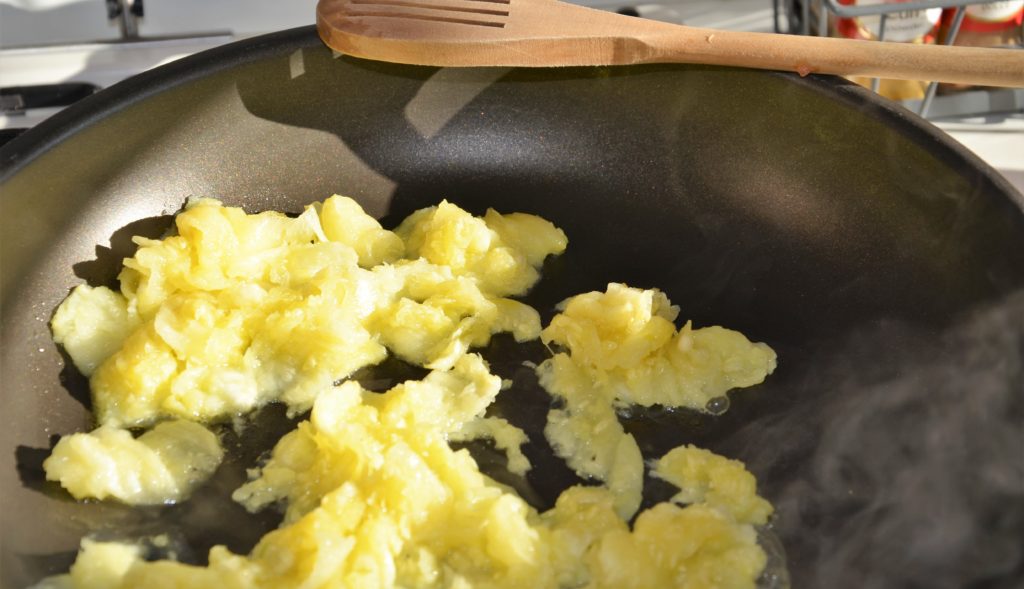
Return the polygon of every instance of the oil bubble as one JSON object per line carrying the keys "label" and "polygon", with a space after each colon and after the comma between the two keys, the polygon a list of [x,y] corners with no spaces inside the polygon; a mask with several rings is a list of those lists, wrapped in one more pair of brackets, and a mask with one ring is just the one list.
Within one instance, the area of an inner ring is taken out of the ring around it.
{"label": "oil bubble", "polygon": [[766,565],[756,585],[757,589],[790,589],[791,581],[787,565],[787,556],[782,542],[771,523],[764,526],[759,526],[757,530],[758,543],[764,551],[767,557]]}
{"label": "oil bubble", "polygon": [[721,415],[728,411],[730,404],[729,398],[726,396],[721,396],[710,399],[706,404],[705,409],[707,412],[713,415]]}

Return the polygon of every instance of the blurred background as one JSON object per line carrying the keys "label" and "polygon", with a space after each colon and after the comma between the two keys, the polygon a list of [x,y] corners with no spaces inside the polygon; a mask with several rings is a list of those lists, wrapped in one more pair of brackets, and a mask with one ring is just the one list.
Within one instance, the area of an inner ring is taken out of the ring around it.
{"label": "blurred background", "polygon": [[[0,0],[0,141],[6,141],[77,100],[128,77],[183,56],[246,37],[314,23],[315,0]],[[579,4],[641,17],[701,27],[749,31],[823,35],[870,40],[882,38],[888,41],[993,46],[1021,51],[1024,0],[993,1],[968,4],[962,0],[670,0],[650,3],[630,0],[572,0]],[[854,80],[924,116],[986,160],[1024,192],[1024,106],[1024,89],[965,88],[930,84],[926,81]]]}
{"label": "blurred background", "polygon": [[299,26],[312,23],[316,0],[263,1],[259,0],[146,0],[142,2],[127,2],[100,0],[0,0],[0,44],[5,47],[12,47],[62,43],[79,43],[120,37],[119,19],[115,12],[124,6],[143,14],[136,19],[139,34],[144,37],[199,35],[220,32],[243,36]]}

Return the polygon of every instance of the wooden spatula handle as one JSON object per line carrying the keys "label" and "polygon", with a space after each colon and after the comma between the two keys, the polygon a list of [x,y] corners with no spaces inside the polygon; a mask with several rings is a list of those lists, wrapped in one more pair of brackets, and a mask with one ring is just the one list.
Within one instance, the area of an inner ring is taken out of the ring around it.
{"label": "wooden spatula handle", "polygon": [[793,71],[803,74],[822,73],[998,86],[1024,87],[1024,50],[946,46],[936,46],[789,35],[737,32],[683,27],[684,31],[679,30],[640,35],[639,40],[647,45],[649,53],[639,61],[646,62],[678,61]]}

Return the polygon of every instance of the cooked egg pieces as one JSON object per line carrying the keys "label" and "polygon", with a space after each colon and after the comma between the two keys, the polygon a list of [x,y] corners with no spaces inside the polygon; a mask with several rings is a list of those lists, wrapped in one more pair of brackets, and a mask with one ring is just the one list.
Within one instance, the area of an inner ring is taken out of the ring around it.
{"label": "cooked egg pieces", "polygon": [[[662,293],[611,285],[606,293],[586,293],[567,302],[543,334],[544,342],[566,348],[539,367],[540,383],[564,404],[550,413],[545,433],[555,449],[580,475],[603,482],[603,486],[570,487],[543,514],[485,475],[466,450],[452,450],[450,442],[490,437],[507,455],[511,472],[528,472],[522,429],[486,413],[502,382],[472,350],[502,331],[522,342],[542,335],[538,312],[510,298],[532,287],[544,258],[566,248],[565,234],[538,216],[489,212],[480,219],[447,202],[416,212],[391,233],[345,197],[334,196],[293,218],[274,213],[251,215],[210,200],[194,201],[176,219],[176,233],[162,240],[137,239],[140,248],[121,275],[121,292],[84,286],[75,290],[53,319],[54,334],[91,381],[100,429],[63,438],[48,461],[47,473],[79,497],[115,498],[130,504],[181,500],[217,466],[221,449],[209,431],[195,423],[162,419],[214,420],[243,413],[266,402],[283,401],[295,413],[312,408],[310,417],[277,443],[271,456],[232,497],[252,511],[280,506],[285,520],[246,556],[215,546],[205,567],[145,559],[142,550],[129,544],[85,540],[70,574],[46,580],[42,586],[83,589],[150,586],[362,588],[419,587],[752,588],[766,561],[753,526],[765,523],[772,507],[756,494],[756,482],[741,464],[693,447],[679,447],[653,463],[652,474],[680,488],[674,499],[638,514],[645,463],[636,442],[617,421],[617,405],[672,404],[696,408],[731,388],[757,383],[774,368],[774,352],[722,328],[675,330],[676,310]],[[433,370],[427,377],[376,394],[342,378],[390,353]],[[121,427],[156,424],[137,439]],[[182,479],[180,464],[198,465]]]}
{"label": "cooked egg pieces", "polygon": [[471,347],[485,345],[494,332],[508,331],[521,341],[538,337],[540,320],[535,310],[505,296],[523,294],[539,277],[537,269],[546,256],[564,251],[566,235],[549,223],[533,215],[489,213],[480,219],[447,202],[412,214],[395,233],[384,229],[349,198],[334,196],[293,218],[272,211],[252,215],[210,199],[193,200],[175,219],[175,233],[161,240],[134,238],[139,247],[120,275],[121,292],[80,285],[58,310],[51,325],[55,336],[90,380],[98,423],[127,427],[145,426],[165,417],[209,421],[243,413],[271,401],[283,401],[296,413],[308,410],[318,392],[360,368],[383,360],[389,349],[405,360],[433,368],[448,368]]}
{"label": "cooked egg pieces", "polygon": [[730,483],[750,476],[739,464],[690,448],[675,449],[656,464],[661,477],[684,488],[688,505],[662,503],[640,514],[632,526],[619,514],[614,491],[605,488],[576,486],[563,491],[553,508],[541,514],[506,488],[486,477],[466,450],[452,450],[446,438],[480,419],[501,384],[477,355],[467,355],[448,371],[434,371],[425,380],[405,382],[384,393],[371,393],[351,381],[318,395],[310,418],[278,443],[269,460],[234,497],[254,511],[280,502],[286,509],[283,526],[265,536],[248,556],[233,555],[221,546],[212,550],[206,568],[165,561],[148,562],[131,546],[86,541],[63,586],[78,589],[161,586],[264,588],[378,588],[407,587],[570,588],[752,588],[766,561],[752,524],[764,511],[752,485]]}
{"label": "cooked egg pieces", "polygon": [[679,407],[701,410],[713,399],[724,396],[730,389],[759,383],[776,368],[776,354],[764,343],[752,343],[738,332],[717,326],[694,330],[688,321],[679,331],[673,325],[679,311],[662,292],[611,283],[605,292],[592,292],[574,296],[560,305],[560,312],[542,332],[542,340],[563,350],[537,367],[540,384],[563,405],[548,412],[545,435],[554,450],[579,476],[604,482],[613,493],[619,514],[628,520],[641,504],[643,460],[635,439],[619,424],[616,408],[629,405]]}
{"label": "cooked egg pieces", "polygon": [[102,426],[91,432],[73,434],[60,439],[43,465],[48,480],[57,481],[76,498],[114,499],[127,504],[138,505],[162,504],[184,500],[216,470],[225,454],[216,435],[201,425],[193,422],[176,420],[162,423],[135,439],[129,431],[111,426]]}

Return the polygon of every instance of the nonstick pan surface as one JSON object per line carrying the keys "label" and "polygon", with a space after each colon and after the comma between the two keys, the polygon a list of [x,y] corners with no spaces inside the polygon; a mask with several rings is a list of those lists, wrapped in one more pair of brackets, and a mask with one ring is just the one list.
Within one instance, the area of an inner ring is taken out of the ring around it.
{"label": "nonstick pan surface", "polygon": [[[720,417],[654,410],[622,417],[649,459],[689,441],[745,461],[778,511],[772,532],[782,542],[794,587],[1017,587],[1024,572],[1024,431],[1024,200],[1004,179],[927,123],[853,85],[836,79],[708,67],[662,66],[544,70],[446,70],[375,63],[333,55],[308,27],[232,44],[139,75],[82,102],[8,144],[2,151],[2,367],[0,471],[2,586],[20,587],[67,568],[82,535],[125,539],[166,532],[185,561],[201,562],[214,543],[245,553],[279,519],[273,513],[252,516],[226,498],[259,456],[291,424],[277,407],[261,411],[241,434],[224,431],[232,455],[206,488],[185,504],[141,510],[74,501],[42,476],[41,463],[58,435],[90,428],[87,385],[49,338],[48,321],[60,300],[80,281],[110,285],[134,235],[160,236],[188,197],[209,196],[252,210],[294,211],[336,192],[354,197],[387,225],[444,197],[477,214],[488,208],[541,214],[567,231],[570,249],[545,267],[543,279],[527,298],[548,321],[560,299],[616,281],[664,290],[696,326],[724,324],[776,348],[780,367],[764,385],[732,393],[732,410]],[[495,409],[532,434],[527,453],[536,465],[526,481],[510,479],[487,446],[473,448],[495,477],[518,486],[535,506],[545,509],[575,477],[549,453],[541,432],[549,402],[522,361],[543,359],[544,347],[498,337],[483,353],[498,374],[515,382]],[[392,362],[360,376],[391,381],[416,375],[408,367]],[[647,502],[666,499],[666,490],[650,484]]]}

